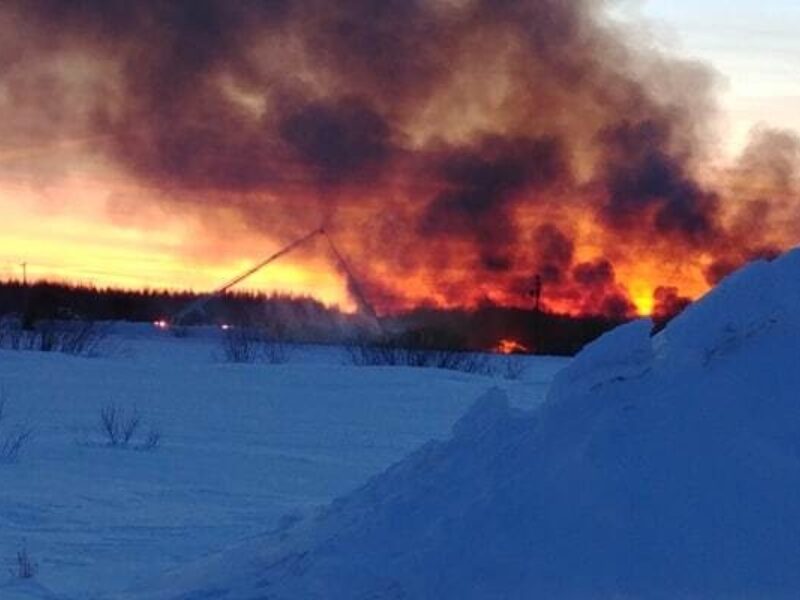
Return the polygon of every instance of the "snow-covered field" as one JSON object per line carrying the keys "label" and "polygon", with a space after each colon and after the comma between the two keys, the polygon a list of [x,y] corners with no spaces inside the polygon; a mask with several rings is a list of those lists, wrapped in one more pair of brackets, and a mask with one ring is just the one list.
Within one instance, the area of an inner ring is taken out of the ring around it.
{"label": "snow-covered field", "polygon": [[141,584],[130,600],[353,600],[394,600],[576,598],[690,599],[797,598],[800,593],[800,258],[799,249],[771,262],[759,261],[730,277],[653,337],[648,320],[625,325],[594,342],[555,375],[544,402],[532,411],[513,407],[519,390],[488,392],[453,426],[451,436],[426,444],[355,489],[303,518],[285,521],[275,531],[245,540],[221,553]]}
{"label": "snow-covered field", "polygon": [[[517,406],[530,408],[540,403],[554,374],[567,363],[566,359],[514,357],[528,365],[519,381],[433,369],[348,366],[341,348],[293,346],[287,365],[229,364],[221,361],[219,341],[205,331],[189,338],[176,338],[146,326],[119,326],[106,347],[107,355],[93,359],[32,352],[0,352],[0,387],[6,400],[0,436],[28,424],[35,433],[16,462],[0,465],[0,599],[61,598],[72,600],[113,597],[120,591],[144,587],[165,571],[189,565],[196,560],[276,527],[279,523],[351,491],[428,440],[446,438],[452,425],[482,393],[496,385],[507,392]],[[100,410],[111,405],[141,415],[141,434],[155,429],[163,436],[156,450],[107,447],[99,432]],[[24,581],[12,576],[16,555],[24,547],[38,566],[36,577]]]}
{"label": "snow-covered field", "polygon": [[[733,275],[653,337],[649,320],[632,322],[600,338],[572,360],[523,357],[528,367],[520,381],[435,370],[343,366],[341,353],[331,348],[297,347],[291,363],[281,366],[220,364],[209,338],[174,339],[126,329],[116,341],[115,357],[91,360],[29,353],[1,354],[0,375],[9,402],[6,423],[27,421],[36,427],[36,437],[19,462],[0,466],[0,551],[10,560],[24,546],[39,564],[39,575],[27,581],[12,578],[0,591],[1,600],[35,599],[216,600],[332,600],[595,598],[796,598],[800,592],[800,258],[799,249],[771,262],[758,262]],[[92,430],[102,406],[137,406],[148,426],[163,432],[163,443],[154,451],[105,448]]]}

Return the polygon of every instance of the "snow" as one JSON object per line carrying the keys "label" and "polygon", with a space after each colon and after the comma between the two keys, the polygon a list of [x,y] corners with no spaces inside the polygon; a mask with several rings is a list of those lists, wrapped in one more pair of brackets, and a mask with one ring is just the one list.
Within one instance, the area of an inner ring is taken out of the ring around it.
{"label": "snow", "polygon": [[216,598],[227,600],[457,598],[461,599],[596,598],[795,598],[800,587],[800,377],[800,250],[772,262],[757,262],[722,282],[719,287],[651,338],[647,321],[628,324],[590,346],[556,376],[543,406],[530,411],[513,406],[507,389],[491,389],[453,426],[451,437],[428,442],[354,491],[301,518],[287,519],[271,533],[254,537],[225,552],[148,582],[124,597],[138,600]]}
{"label": "snow", "polygon": [[[563,359],[515,357],[529,366],[519,381],[430,369],[347,366],[340,347],[294,346],[287,365],[225,364],[220,358],[218,330],[195,330],[190,337],[177,338],[148,326],[117,325],[100,358],[91,359],[32,352],[0,352],[0,387],[6,398],[6,417],[0,424],[0,438],[8,428],[29,423],[35,435],[16,463],[0,464],[0,600],[106,599],[125,589],[139,589],[166,570],[183,568],[255,534],[283,525],[351,490],[428,440],[446,438],[452,425],[484,390],[500,385],[519,406],[532,407],[541,401],[553,374],[567,362]],[[97,429],[100,409],[111,404],[141,414],[143,434],[152,426],[164,435],[160,447],[153,451],[107,447]],[[9,575],[15,555],[24,546],[39,566],[36,578],[22,581]]]}

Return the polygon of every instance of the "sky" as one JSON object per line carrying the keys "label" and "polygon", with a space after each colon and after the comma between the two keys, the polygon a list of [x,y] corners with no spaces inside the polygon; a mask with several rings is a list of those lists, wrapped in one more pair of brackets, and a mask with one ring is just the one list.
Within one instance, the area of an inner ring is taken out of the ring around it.
{"label": "sky", "polygon": [[800,11],[800,3],[790,0],[648,0],[628,8],[641,14],[652,22],[655,36],[664,45],[685,56],[700,59],[712,65],[719,75],[722,107],[724,111],[724,128],[731,133],[727,138],[732,149],[741,147],[750,128],[755,124],[764,123],[800,131]]}
{"label": "sky", "polygon": [[[24,269],[29,279],[58,278],[81,283],[131,287],[212,289],[279,248],[287,239],[273,241],[254,231],[238,215],[221,212],[213,217],[226,225],[212,232],[194,215],[188,215],[166,204],[144,201],[148,195],[163,192],[150,189],[89,151],[98,140],[77,138],[27,146],[0,141],[0,278],[21,279]],[[800,97],[800,4],[786,0],[747,1],[743,0],[627,0],[614,10],[618,19],[637,23],[638,38],[670,53],[713,66],[722,111],[720,121],[715,124],[722,153],[733,157],[745,144],[749,130],[760,123],[800,130],[800,112],[794,109]],[[312,245],[299,254],[298,261],[288,258],[252,280],[247,287],[307,294],[352,307],[346,283],[323,246]],[[26,172],[32,163],[40,170],[60,173],[58,177],[31,178]],[[638,308],[648,310],[649,285],[642,281]]]}

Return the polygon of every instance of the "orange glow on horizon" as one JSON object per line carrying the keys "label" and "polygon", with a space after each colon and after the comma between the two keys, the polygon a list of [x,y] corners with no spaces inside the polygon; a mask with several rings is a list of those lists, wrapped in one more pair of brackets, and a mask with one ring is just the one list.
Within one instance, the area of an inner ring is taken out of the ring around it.
{"label": "orange glow on horizon", "polygon": [[[148,203],[134,219],[109,214],[108,200],[116,190],[79,180],[64,182],[59,189],[47,192],[60,198],[61,210],[28,188],[0,184],[0,203],[4,208],[4,233],[0,240],[0,276],[8,280],[21,280],[21,263],[26,262],[28,281],[51,280],[102,287],[210,291],[253,266],[287,241],[271,241],[249,230],[238,230],[229,238],[214,237],[196,218],[169,214]],[[358,269],[381,281],[391,293],[403,298],[403,304],[384,305],[379,298],[372,298],[380,314],[423,305],[440,308],[470,308],[482,297],[501,305],[531,308],[529,298],[505,288],[501,279],[469,285],[470,271],[423,266],[413,272],[401,272],[376,257],[373,263],[356,265]],[[314,241],[296,253],[282,258],[244,283],[237,289],[313,296],[323,302],[351,311],[357,306],[349,294],[346,280],[324,245]],[[616,279],[641,316],[653,313],[655,288],[665,280],[677,286],[681,293],[694,298],[708,290],[698,267],[674,269],[665,276],[664,264],[652,256],[643,255],[635,260],[615,260]],[[576,260],[589,262],[599,256],[593,242],[603,235],[593,224],[577,219],[583,244],[576,247]],[[573,300],[544,283],[542,305],[547,310],[564,314],[580,314]],[[472,291],[472,296],[454,294],[452,290],[462,288]]]}
{"label": "orange glow on horizon", "polygon": [[[119,218],[108,212],[108,200],[117,190],[74,180],[62,182],[57,190],[49,189],[43,195],[24,186],[0,183],[0,203],[4,216],[0,241],[0,278],[7,280],[22,280],[24,263],[28,281],[55,281],[73,284],[130,289],[158,289],[203,292],[210,291],[253,266],[280,247],[281,243],[260,236],[238,232],[233,240],[216,240],[196,219],[162,213],[157,207],[144,205],[141,216],[134,219]],[[348,295],[346,283],[322,245],[277,261],[236,288],[243,291],[274,292],[312,296],[327,304],[339,305],[343,310],[353,310],[354,305]],[[56,204],[49,199],[54,196],[60,199]]]}
{"label": "orange glow on horizon", "polygon": [[[44,190],[0,179],[0,202],[4,217],[0,242],[0,279],[21,280],[24,261],[29,281],[53,280],[99,287],[211,291],[258,263],[291,239],[272,240],[242,223],[240,214],[213,213],[213,230],[198,212],[177,212],[176,205],[149,200],[148,192],[111,173],[86,173],[67,177]],[[368,226],[337,231],[337,242],[353,262],[354,271],[366,281],[380,283],[366,290],[367,299],[383,315],[423,306],[439,308],[475,308],[487,303],[518,308],[532,308],[532,300],[524,288],[510,289],[509,275],[519,279],[532,278],[539,267],[528,257],[522,256],[512,272],[490,273],[476,280],[470,265],[474,249],[460,241],[430,240],[429,256],[447,255],[457,258],[447,263],[425,260],[395,264],[389,255],[370,251],[370,243],[392,244],[403,240],[361,239]],[[571,223],[575,243],[574,265],[601,260],[610,248],[619,254],[606,255],[614,268],[612,286],[632,306],[625,316],[651,316],[655,308],[654,291],[661,285],[673,286],[682,297],[697,298],[709,289],[703,270],[711,259],[703,254],[686,254],[685,248],[653,245],[634,237],[618,243],[595,221],[581,213],[579,203],[574,209],[515,215],[521,229],[531,234],[520,243],[534,246],[539,222]],[[323,240],[314,240],[236,287],[240,291],[278,292],[309,296],[351,312],[357,309],[345,277]],[[545,311],[571,315],[602,314],[605,293],[575,295],[577,290],[544,280],[540,304]],[[373,214],[347,215],[352,222],[368,223]]]}

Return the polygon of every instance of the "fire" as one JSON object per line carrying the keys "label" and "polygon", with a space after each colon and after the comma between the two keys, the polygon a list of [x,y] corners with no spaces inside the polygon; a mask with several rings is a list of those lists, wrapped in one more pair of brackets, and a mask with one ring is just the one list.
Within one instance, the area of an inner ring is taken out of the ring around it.
{"label": "fire", "polygon": [[638,316],[647,316],[653,314],[654,299],[652,294],[640,293],[638,294],[632,294],[631,299],[635,307]]}
{"label": "fire", "polygon": [[514,339],[504,338],[498,342],[494,349],[495,352],[502,354],[529,353],[529,348]]}
{"label": "fire", "polygon": [[[668,315],[705,292],[723,276],[750,259],[772,256],[798,242],[800,138],[778,130],[758,128],[735,161],[716,163],[714,75],[644,43],[635,26],[627,33],[602,2],[556,2],[547,0],[374,2],[374,10],[363,10],[360,2],[320,2],[243,3],[206,0],[200,20],[192,3],[73,3],[52,11],[50,2],[4,2],[0,30],[8,54],[15,56],[13,101],[0,102],[2,136],[0,190],[4,227],[0,251],[27,263],[36,278],[57,276],[101,285],[210,289],[303,232],[325,225],[352,268],[352,278],[319,243],[287,258],[247,282],[257,289],[306,293],[353,309],[356,286],[381,315],[416,309],[480,310],[488,306],[622,320],[644,314]],[[47,74],[48,94],[41,93],[42,72]],[[48,193],[26,190],[25,180]],[[194,60],[174,60],[189,52]]]}

